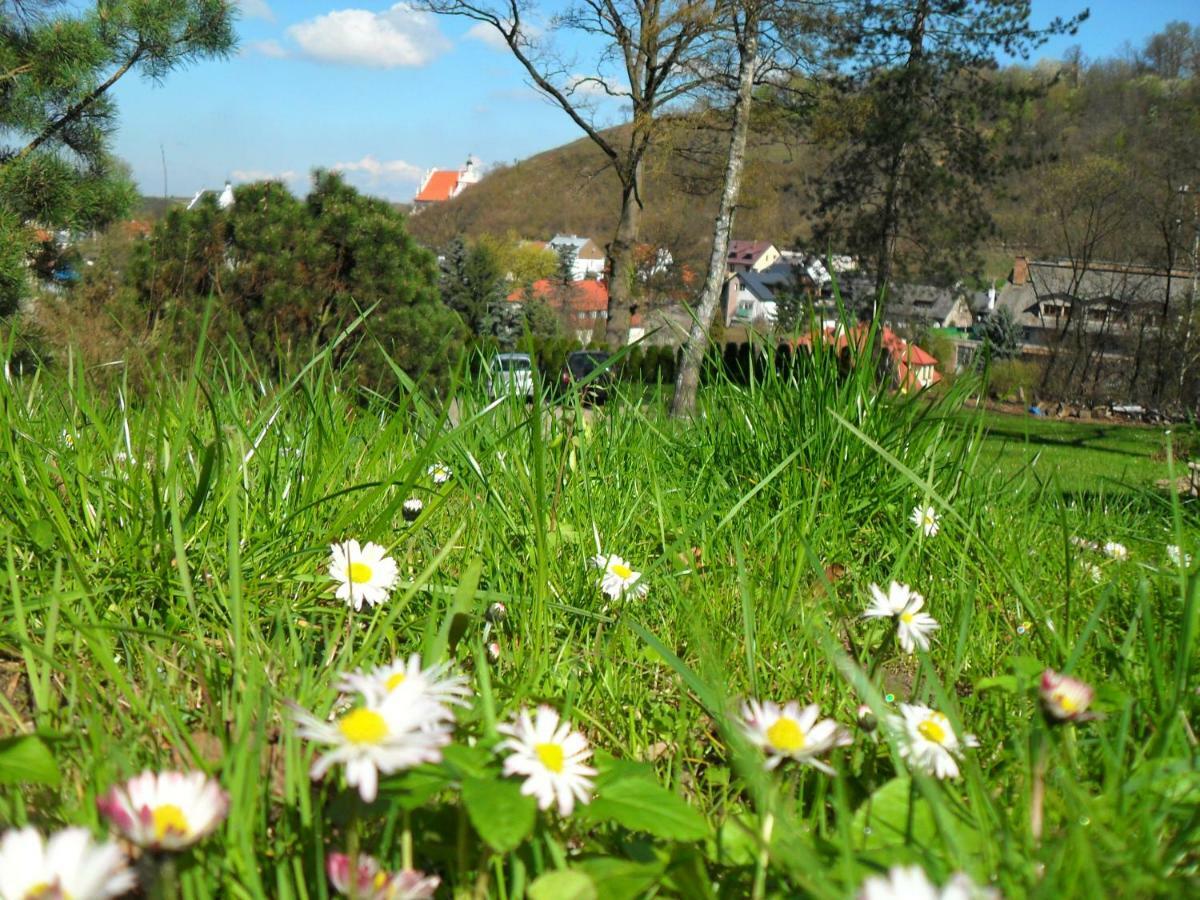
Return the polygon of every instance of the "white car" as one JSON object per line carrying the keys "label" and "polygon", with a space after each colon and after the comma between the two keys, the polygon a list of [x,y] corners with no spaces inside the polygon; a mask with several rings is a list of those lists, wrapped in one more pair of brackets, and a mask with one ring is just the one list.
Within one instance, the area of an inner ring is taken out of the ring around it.
{"label": "white car", "polygon": [[533,397],[533,385],[532,362],[530,354],[520,353],[500,353],[493,358],[490,365],[487,385],[488,395],[492,398],[509,395],[515,395],[525,398]]}

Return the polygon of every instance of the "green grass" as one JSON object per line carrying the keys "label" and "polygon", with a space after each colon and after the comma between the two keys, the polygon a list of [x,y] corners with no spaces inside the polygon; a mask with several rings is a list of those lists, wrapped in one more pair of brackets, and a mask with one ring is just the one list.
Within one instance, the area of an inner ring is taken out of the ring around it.
{"label": "green grass", "polygon": [[[988,412],[985,417],[986,437],[981,461],[1010,476],[1028,476],[1068,492],[1092,492],[1105,488],[1110,490],[1151,489],[1170,476],[1165,452],[1174,429],[1174,446],[1178,446],[1180,427],[1137,425],[1113,422],[1044,419],[1028,415]],[[1182,474],[1183,465],[1176,463],[1176,476]]]}
{"label": "green grass", "polygon": [[[104,832],[95,797],[143,768],[201,767],[230,791],[232,811],[220,831],[180,859],[180,893],[189,897],[327,897],[324,855],[356,845],[396,869],[406,860],[443,878],[440,896],[853,896],[865,878],[898,863],[919,863],[939,884],[959,870],[1012,896],[1185,895],[1199,888],[1196,664],[1197,578],[1165,565],[1167,542],[1199,555],[1196,507],[1149,491],[1062,493],[992,461],[997,423],[961,412],[962,392],[930,406],[873,390],[864,365],[842,380],[832,360],[818,359],[797,383],[711,384],[701,394],[703,416],[686,426],[618,395],[601,411],[486,402],[478,385],[455,385],[459,423],[414,391],[390,400],[345,389],[321,358],[291,384],[260,387],[235,361],[205,360],[189,378],[163,377],[150,397],[98,389],[80,371],[0,384],[0,500],[6,612],[0,620],[0,733],[21,737],[0,744],[0,822],[51,830],[73,822]],[[365,806],[334,771],[319,783],[307,777],[315,748],[297,737],[288,702],[325,714],[337,705],[336,673],[414,653],[454,662],[476,691],[442,763],[384,779],[377,802]],[[932,704],[981,744],[963,754],[959,780],[913,777],[883,729],[829,755],[837,777],[790,763],[769,774],[734,724],[741,698],[810,702],[850,727],[864,702],[880,720],[906,701]],[[532,811],[499,770],[496,724],[538,702],[554,705],[589,737],[601,772],[596,800],[567,819]],[[402,579],[386,604],[356,614],[334,599],[326,570],[330,543],[352,537],[387,545]],[[870,583],[907,582],[941,624],[929,654],[902,655],[887,626],[862,620]],[[1050,731],[1038,714],[1033,684],[1047,665],[1095,683],[1102,720]],[[613,605],[596,590],[597,535],[601,550],[628,558],[650,586],[645,600]],[[1046,746],[1045,829],[1039,842],[1029,829],[1036,748]],[[1125,542],[1132,558],[1123,564],[1075,547],[1069,537]],[[927,540],[907,519],[925,501],[940,509],[942,532]],[[438,459],[454,467],[454,480],[436,488],[424,473]],[[426,501],[420,520],[405,524],[400,505],[411,495]],[[497,600],[509,608],[503,625],[487,626],[484,611]],[[1098,436],[1095,443],[1120,448],[1134,438]]]}

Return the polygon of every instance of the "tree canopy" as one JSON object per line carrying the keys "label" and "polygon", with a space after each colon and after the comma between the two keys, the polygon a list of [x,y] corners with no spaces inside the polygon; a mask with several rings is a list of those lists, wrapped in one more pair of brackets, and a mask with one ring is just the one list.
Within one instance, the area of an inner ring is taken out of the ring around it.
{"label": "tree canopy", "polygon": [[226,0],[97,0],[93,5],[65,4],[53,0],[0,0],[0,244],[7,249],[0,254],[0,314],[13,311],[25,287],[24,264],[41,238],[34,228],[76,230],[93,228],[126,213],[137,195],[125,167],[110,154],[110,139],[116,124],[116,107],[108,93],[114,84],[131,71],[159,81],[174,69],[200,59],[227,55],[234,46],[234,5]]}
{"label": "tree canopy", "polygon": [[437,260],[408,236],[404,216],[385,201],[362,195],[335,173],[317,171],[311,193],[301,201],[278,182],[262,182],[237,187],[233,206],[223,211],[209,194],[190,209],[172,209],[137,251],[128,276],[153,320],[165,315],[196,315],[212,295],[219,301],[217,313],[258,356],[282,372],[328,344],[363,311],[370,309],[359,340],[349,342],[334,356],[337,363],[354,365],[360,383],[375,387],[391,385],[393,376],[384,353],[412,376],[444,377],[464,336],[463,322],[439,298]]}

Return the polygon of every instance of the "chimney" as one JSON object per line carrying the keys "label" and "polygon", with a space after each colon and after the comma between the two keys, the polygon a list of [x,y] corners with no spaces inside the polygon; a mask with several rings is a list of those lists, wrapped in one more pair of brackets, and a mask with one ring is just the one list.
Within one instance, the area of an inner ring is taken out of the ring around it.
{"label": "chimney", "polygon": [[1027,257],[1023,256],[1015,256],[1013,271],[1011,278],[1012,284],[1016,286],[1022,286],[1029,282],[1029,267]]}

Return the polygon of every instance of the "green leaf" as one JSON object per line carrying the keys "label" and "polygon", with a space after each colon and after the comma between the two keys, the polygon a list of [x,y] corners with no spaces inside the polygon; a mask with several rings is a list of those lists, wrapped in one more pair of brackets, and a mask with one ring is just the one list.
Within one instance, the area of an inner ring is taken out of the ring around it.
{"label": "green leaf", "polygon": [[630,830],[645,832],[668,840],[691,841],[702,840],[709,832],[707,823],[701,814],[687,804],[682,798],[653,781],[635,775],[598,785],[596,794],[591,803],[582,809],[581,818],[595,822],[613,821]]}
{"label": "green leaf", "polygon": [[597,857],[579,862],[576,869],[585,873],[606,900],[633,900],[646,894],[662,877],[665,870],[665,862],[644,863],[610,857]]}
{"label": "green leaf", "polygon": [[530,900],[598,900],[599,895],[595,885],[589,877],[581,872],[572,870],[560,870],[546,873],[538,878],[530,885],[528,893]]}
{"label": "green leaf", "polygon": [[[852,834],[862,841],[860,849],[869,850],[905,844],[910,828],[913,844],[929,846],[936,842],[936,827],[932,813],[918,792],[912,790],[910,777],[898,777],[889,781],[877,790],[858,808],[853,819]],[[911,820],[909,815],[910,797],[914,803]]]}
{"label": "green leaf", "polygon": [[458,744],[451,744],[443,749],[443,765],[456,779],[465,779],[469,777],[480,778],[489,777],[489,763],[491,759],[491,755],[481,747]]}
{"label": "green leaf", "polygon": [[36,545],[39,550],[45,551],[49,550],[54,546],[56,536],[53,524],[45,519],[37,519],[28,525],[28,534],[31,541]]}
{"label": "green leaf", "polygon": [[500,853],[509,852],[521,844],[532,831],[536,820],[536,805],[533,798],[521,794],[518,782],[494,778],[478,778],[473,777],[462,780],[462,799],[472,825],[483,840],[494,850]]}
{"label": "green leaf", "polygon": [[0,740],[0,784],[33,784],[57,787],[61,781],[61,776],[52,752],[41,739],[32,735],[24,735]]}
{"label": "green leaf", "polygon": [[1017,693],[1019,688],[1017,676],[1013,675],[998,676],[982,678],[975,685],[977,691],[997,690],[1007,693]]}
{"label": "green leaf", "polygon": [[427,764],[407,771],[398,776],[384,780],[381,793],[386,794],[388,801],[406,810],[412,811],[422,806],[438,793],[451,787],[456,779],[447,766]]}

